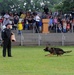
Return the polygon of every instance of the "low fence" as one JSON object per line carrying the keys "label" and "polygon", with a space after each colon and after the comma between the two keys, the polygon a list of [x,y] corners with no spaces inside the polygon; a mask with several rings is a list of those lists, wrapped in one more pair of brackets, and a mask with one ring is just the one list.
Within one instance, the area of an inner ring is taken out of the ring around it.
{"label": "low fence", "polygon": [[[36,46],[45,45],[58,45],[62,46],[67,45],[74,45],[74,33],[46,33],[48,34],[42,33],[30,33],[24,32],[20,35],[17,34],[17,31],[14,31],[16,38],[16,42],[12,42],[13,47],[14,46],[18,46],[21,45],[19,46],[26,45],[24,46],[28,45],[26,46],[33,45],[31,46],[38,45]],[[0,36],[1,38],[1,33]],[[1,44],[1,39],[0,42]],[[30,30],[30,32],[31,32],[31,31]]]}
{"label": "low fence", "polygon": [[50,33],[46,34],[40,33],[24,33],[21,35],[17,35],[16,33],[16,42],[13,42],[12,45],[28,45],[26,46],[30,45],[34,45],[32,46],[36,45],[40,46],[41,45],[58,45],[62,46],[67,45],[74,45],[74,34],[72,33]]}

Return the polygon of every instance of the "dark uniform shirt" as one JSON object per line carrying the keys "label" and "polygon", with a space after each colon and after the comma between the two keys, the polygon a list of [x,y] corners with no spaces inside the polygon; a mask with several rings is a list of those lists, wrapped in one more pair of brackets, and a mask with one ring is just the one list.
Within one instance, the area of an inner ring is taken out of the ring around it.
{"label": "dark uniform shirt", "polygon": [[6,28],[2,30],[2,35],[1,33],[2,39],[2,40],[11,39],[11,29],[8,29]]}

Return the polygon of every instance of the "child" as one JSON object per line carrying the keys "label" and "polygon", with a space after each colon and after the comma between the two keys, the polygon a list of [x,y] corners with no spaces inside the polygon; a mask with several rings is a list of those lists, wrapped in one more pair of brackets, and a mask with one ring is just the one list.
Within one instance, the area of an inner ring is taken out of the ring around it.
{"label": "child", "polygon": [[18,34],[21,34],[22,32],[23,26],[21,21],[20,20],[17,26],[18,30]]}

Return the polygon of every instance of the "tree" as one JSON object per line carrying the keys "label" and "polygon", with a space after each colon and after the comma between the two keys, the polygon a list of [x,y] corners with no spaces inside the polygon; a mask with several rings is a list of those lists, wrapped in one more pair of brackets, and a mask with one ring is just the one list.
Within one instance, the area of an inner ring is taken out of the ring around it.
{"label": "tree", "polygon": [[62,0],[0,0],[0,4],[1,8],[0,6],[0,13],[2,10],[7,11],[17,12],[24,11],[43,11],[43,7],[46,5],[47,5],[49,9],[53,9],[54,8],[54,4],[55,5],[61,1]]}
{"label": "tree", "polygon": [[66,13],[68,13],[70,10],[71,12],[74,7],[74,0],[65,0],[60,4],[58,5],[54,8],[61,10]]}

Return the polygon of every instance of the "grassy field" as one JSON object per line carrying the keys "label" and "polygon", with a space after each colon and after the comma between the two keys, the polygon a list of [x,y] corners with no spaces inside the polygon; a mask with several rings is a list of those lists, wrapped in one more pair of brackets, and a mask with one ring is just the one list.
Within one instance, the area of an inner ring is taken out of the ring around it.
{"label": "grassy field", "polygon": [[56,55],[54,56],[49,57],[51,56],[44,56],[49,53],[48,52],[44,52],[43,49],[44,47],[43,46],[37,47],[38,46],[34,47],[27,47],[23,46],[25,47],[21,47],[17,46],[19,47],[12,47],[12,53],[13,57],[9,58],[11,57],[7,57],[3,58],[2,55],[2,47],[0,47],[0,75],[74,75],[74,47],[72,46],[66,46],[62,47],[62,46],[59,47],[67,51],[68,50],[72,50],[72,52],[68,54],[64,54],[63,56],[59,56],[57,57]]}

